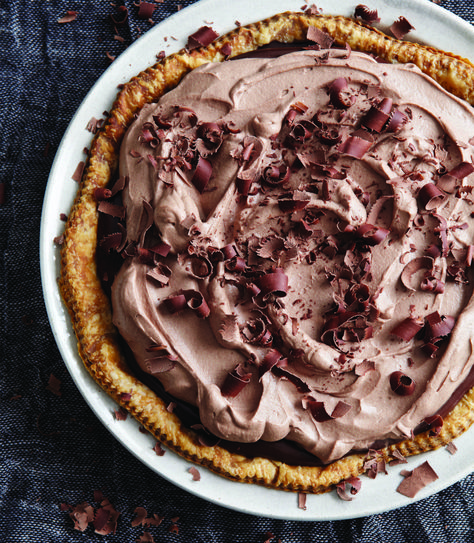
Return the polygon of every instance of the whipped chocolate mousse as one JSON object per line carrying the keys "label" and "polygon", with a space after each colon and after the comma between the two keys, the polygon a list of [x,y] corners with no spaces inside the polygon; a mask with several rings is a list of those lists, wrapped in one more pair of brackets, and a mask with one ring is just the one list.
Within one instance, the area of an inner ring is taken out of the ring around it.
{"label": "whipped chocolate mousse", "polygon": [[334,49],[301,51],[274,58],[248,58],[197,67],[158,101],[144,106],[126,134],[119,152],[125,234],[119,248],[124,260],[112,286],[113,321],[142,370],[159,380],[171,396],[196,406],[204,429],[221,439],[245,443],[289,439],[327,464],[349,453],[408,439],[421,427],[438,433],[443,425],[442,409],[466,379],[473,365],[474,320],[471,265],[474,252],[473,163],[474,114],[470,105],[450,94],[412,64],[385,65],[362,53]]}

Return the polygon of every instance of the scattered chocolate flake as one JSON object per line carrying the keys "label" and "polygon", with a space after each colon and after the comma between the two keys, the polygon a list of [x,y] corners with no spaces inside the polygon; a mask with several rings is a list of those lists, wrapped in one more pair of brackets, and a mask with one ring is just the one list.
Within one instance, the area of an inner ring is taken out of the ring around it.
{"label": "scattered chocolate flake", "polygon": [[429,463],[426,461],[411,472],[404,472],[404,479],[397,488],[397,492],[410,498],[415,497],[418,492],[427,485],[438,479],[438,476]]}
{"label": "scattered chocolate flake", "polygon": [[428,341],[435,341],[441,338],[448,336],[451,332],[455,324],[455,318],[450,316],[441,315],[436,311],[427,316],[425,320],[426,321],[425,328],[425,336]]}
{"label": "scattered chocolate flake", "polygon": [[410,377],[400,371],[394,371],[390,376],[390,386],[394,393],[400,396],[406,396],[410,395],[414,392],[416,384]]}
{"label": "scattered chocolate flake", "polygon": [[73,180],[79,183],[81,181],[85,165],[85,161],[80,161],[77,166],[76,169],[71,177]]}
{"label": "scattered chocolate flake", "polygon": [[153,448],[153,450],[156,454],[158,456],[164,456],[165,452],[167,452],[163,448],[160,442],[156,442]]}
{"label": "scattered chocolate flake", "polygon": [[203,26],[188,37],[187,46],[188,50],[192,50],[200,47],[209,45],[213,41],[219,36],[211,27],[207,26]]}
{"label": "scattered chocolate flake", "polygon": [[407,460],[398,449],[394,449],[391,454],[393,458],[393,460],[391,460],[390,465],[393,466],[401,464],[405,464],[408,462]]}
{"label": "scattered chocolate flake", "polygon": [[225,57],[229,57],[232,53],[232,47],[230,43],[225,43],[223,47],[221,49],[221,55],[222,53]]}
{"label": "scattered chocolate flake", "polygon": [[323,49],[329,49],[334,42],[334,38],[327,33],[313,26],[309,26],[307,32],[307,37],[306,35],[307,40],[312,41],[316,43]]}
{"label": "scattered chocolate flake", "polygon": [[363,376],[370,371],[376,370],[375,369],[375,361],[365,360],[363,362],[355,366],[354,371],[357,376]]}
{"label": "scattered chocolate flake", "polygon": [[193,481],[200,481],[201,477],[200,473],[196,467],[193,466],[189,468],[188,471],[192,476],[193,477]]}
{"label": "scattered chocolate flake", "polygon": [[60,246],[63,245],[64,241],[64,234],[59,235],[61,236],[57,236],[53,238],[54,243]]}
{"label": "scattered chocolate flake", "polygon": [[132,394],[129,392],[122,392],[121,394],[120,392],[120,397],[121,401],[125,402],[126,403],[130,402],[131,398],[132,398]]}
{"label": "scattered chocolate flake", "polygon": [[111,54],[109,51],[106,51],[105,54],[110,61],[113,62],[115,60],[116,56]]}
{"label": "scattered chocolate flake", "polygon": [[454,442],[449,442],[446,447],[446,449],[450,454],[454,455],[457,451],[458,450],[456,444],[455,446]]}
{"label": "scattered chocolate flake", "polygon": [[59,218],[60,218],[61,221],[66,222],[68,218],[68,217],[65,213],[61,213]]}
{"label": "scattered chocolate flake", "polygon": [[369,24],[373,23],[380,22],[378,15],[377,9],[372,10],[365,5],[360,4],[355,7],[354,16],[356,18],[360,18],[364,22]]}
{"label": "scattered chocolate flake", "polygon": [[107,498],[101,502],[100,507],[96,510],[95,517],[93,521],[94,530],[96,534],[103,535],[107,535],[111,533],[115,534],[116,531],[117,521],[120,514],[113,506]]}
{"label": "scattered chocolate flake", "polygon": [[329,414],[326,409],[324,402],[314,400],[309,398],[306,403],[309,410],[315,421],[320,423],[328,421],[334,419],[339,418],[343,416],[352,409],[352,406],[342,401],[338,402],[331,413]]}
{"label": "scattered chocolate flake", "polygon": [[298,508],[303,510],[307,510],[306,509],[307,494],[299,492],[298,495]]}
{"label": "scattered chocolate flake", "polygon": [[71,22],[76,20],[78,15],[78,11],[70,10],[68,10],[66,14],[56,22],[62,24]]}
{"label": "scattered chocolate flake", "polygon": [[124,421],[127,419],[128,415],[128,413],[126,409],[121,406],[117,409],[114,409],[114,412],[115,420],[120,421]]}
{"label": "scattered chocolate flake", "polygon": [[147,515],[147,510],[143,507],[136,507],[136,508],[134,512],[136,516],[131,522],[131,526],[134,527],[139,526],[144,524],[144,520],[146,519]]}
{"label": "scattered chocolate flake", "polygon": [[51,392],[55,395],[61,397],[62,393],[60,389],[61,385],[61,381],[57,378],[51,372],[46,389]]}
{"label": "scattered chocolate flake", "polygon": [[401,16],[391,25],[390,30],[397,39],[401,39],[412,30],[415,29],[404,16]]}
{"label": "scattered chocolate flake", "polygon": [[82,502],[73,508],[69,515],[74,523],[74,529],[83,532],[87,529],[89,523],[93,522],[94,518],[94,508],[87,502]]}
{"label": "scattered chocolate flake", "polygon": [[85,129],[94,134],[98,133],[97,132],[102,126],[104,122],[104,119],[98,119],[93,116],[88,122]]}
{"label": "scattered chocolate flake", "polygon": [[148,2],[140,2],[138,12],[138,18],[146,20],[151,18],[157,6],[155,4]]}
{"label": "scattered chocolate flake", "polygon": [[336,485],[337,494],[343,501],[353,501],[354,497],[359,491],[361,487],[361,480],[357,477],[351,477],[341,482]]}
{"label": "scattered chocolate flake", "polygon": [[109,189],[101,187],[98,187],[94,189],[94,198],[98,201],[106,200],[110,198],[112,195],[112,191]]}
{"label": "scattered chocolate flake", "polygon": [[232,371],[228,373],[221,388],[221,392],[222,396],[232,398],[237,396],[241,391],[250,381],[252,374],[247,372],[242,364],[238,364]]}

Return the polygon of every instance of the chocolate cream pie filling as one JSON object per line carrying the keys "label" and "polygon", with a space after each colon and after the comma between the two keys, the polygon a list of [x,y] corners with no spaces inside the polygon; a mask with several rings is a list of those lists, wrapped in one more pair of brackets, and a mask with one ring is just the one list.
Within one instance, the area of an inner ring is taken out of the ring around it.
{"label": "chocolate cream pie filling", "polygon": [[158,379],[170,395],[197,407],[203,428],[216,437],[242,443],[290,440],[327,464],[347,454],[408,439],[421,429],[439,433],[449,400],[469,375],[473,364],[474,321],[471,265],[474,252],[473,163],[474,114],[471,106],[450,94],[412,64],[385,65],[362,53],[332,49],[295,51],[277,58],[248,58],[199,66],[157,102],[145,105],[125,135],[120,152],[121,202],[125,210],[120,247],[123,262],[112,285],[113,321],[143,371]]}
{"label": "chocolate cream pie filling", "polygon": [[[76,334],[79,353],[93,379],[159,441],[186,458],[234,480],[301,492],[320,493],[349,483],[354,491],[364,470],[372,477],[388,463],[448,444],[474,422],[472,290],[473,226],[474,67],[470,61],[426,46],[390,37],[359,21],[341,16],[319,15],[312,6],[303,13],[289,12],[238,28],[221,37],[199,30],[185,49],[163,58],[122,86],[108,116],[92,140],[85,169],[65,227],[59,286]],[[275,41],[280,44],[269,53],[264,47]]]}

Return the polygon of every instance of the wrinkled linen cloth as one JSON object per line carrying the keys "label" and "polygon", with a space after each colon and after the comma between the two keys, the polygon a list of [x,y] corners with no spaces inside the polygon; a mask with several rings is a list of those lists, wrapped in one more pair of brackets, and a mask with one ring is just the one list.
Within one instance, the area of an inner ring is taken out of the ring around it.
{"label": "wrinkled linen cloth", "polygon": [[[152,28],[152,23],[139,17],[138,3],[67,0],[30,1],[26,0],[5,0],[0,3],[0,186],[0,211],[0,542],[135,542],[147,532],[158,542],[310,542],[419,542],[454,543],[473,541],[474,495],[474,475],[469,476],[434,496],[388,512],[350,521],[312,522],[273,520],[231,511],[198,498],[166,481],[135,458],[107,430],[89,408],[73,382],[58,351],[45,311],[39,268],[39,229],[43,198],[53,158],[71,118],[93,84],[116,56],[142,34]],[[115,534],[100,536],[89,525],[84,532],[76,530],[65,504],[98,503],[100,490],[120,513]],[[440,5],[470,22],[474,21],[474,1],[440,0]],[[151,21],[157,23],[193,2],[167,0],[157,4]],[[131,526],[138,506],[164,518],[159,526]],[[118,6],[128,7],[128,20],[115,29],[109,14],[123,15]],[[77,10],[75,21],[58,24],[58,20]],[[59,381],[60,396],[51,375]],[[205,22],[196,20],[196,29]]]}

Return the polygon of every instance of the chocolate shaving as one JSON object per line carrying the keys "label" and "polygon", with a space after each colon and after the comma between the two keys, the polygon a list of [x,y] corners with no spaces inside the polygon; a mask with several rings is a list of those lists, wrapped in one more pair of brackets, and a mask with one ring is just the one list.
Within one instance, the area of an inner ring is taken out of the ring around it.
{"label": "chocolate shaving", "polygon": [[352,406],[342,401],[339,401],[334,408],[331,413],[328,413],[324,404],[324,402],[318,401],[311,399],[307,399],[306,404],[311,414],[315,421],[320,423],[328,421],[334,419],[339,418],[343,416],[352,409]]}
{"label": "chocolate shaving", "polygon": [[167,309],[171,314],[174,314],[181,311],[187,307],[187,303],[186,298],[183,293],[178,295],[170,297],[162,301]]}
{"label": "chocolate shaving", "polygon": [[361,480],[357,477],[349,477],[349,478],[341,482],[336,485],[336,490],[337,494],[342,500],[347,501],[353,501],[354,497],[359,491],[361,487]]}
{"label": "chocolate shaving", "polygon": [[272,369],[283,357],[281,353],[275,349],[273,349],[266,353],[259,367],[259,377],[261,378],[263,374]]}
{"label": "chocolate shaving", "polygon": [[167,266],[162,263],[158,263],[155,268],[148,271],[146,275],[151,279],[163,285],[167,285],[171,276],[171,269]]}
{"label": "chocolate shaving", "polygon": [[415,29],[404,16],[401,16],[391,25],[390,30],[397,39],[401,39],[412,30]]}
{"label": "chocolate shaving", "polygon": [[451,332],[454,327],[456,321],[454,317],[450,316],[441,315],[436,311],[427,316],[425,320],[426,321],[425,328],[425,336],[428,341],[435,341],[441,338],[448,336]]}
{"label": "chocolate shaving", "polygon": [[417,197],[418,206],[422,209],[429,211],[438,208],[442,204],[445,199],[445,194],[433,183],[429,182],[422,186],[419,191]]}
{"label": "chocolate shaving", "polygon": [[212,166],[210,162],[206,159],[200,156],[194,173],[191,179],[191,182],[196,188],[200,193],[203,193],[212,175]]}
{"label": "chocolate shaving", "polygon": [[408,289],[414,291],[417,289],[414,285],[414,278],[416,273],[423,269],[432,270],[433,266],[433,259],[430,257],[426,257],[417,257],[412,260],[404,267],[400,277],[402,284]]}
{"label": "chocolate shaving", "polygon": [[411,378],[400,371],[394,371],[390,376],[390,384],[391,388],[397,395],[402,396],[406,396],[410,395],[414,392],[415,388],[415,383]]}
{"label": "chocolate shaving", "polygon": [[374,246],[379,244],[383,242],[390,232],[388,229],[383,228],[379,227],[366,223],[357,228],[354,233],[358,237],[367,245]]}
{"label": "chocolate shaving", "polygon": [[446,446],[446,450],[452,455],[454,455],[457,451],[458,450],[456,444],[455,446],[454,442],[449,442]]}
{"label": "chocolate shaving", "polygon": [[409,317],[402,321],[396,326],[391,330],[391,334],[395,335],[401,339],[405,341],[409,341],[414,338],[423,327],[424,323],[417,319]]}
{"label": "chocolate shaving", "polygon": [[207,26],[203,26],[188,37],[187,46],[186,46],[188,50],[192,50],[203,46],[203,47],[207,46],[219,36],[213,29]]}
{"label": "chocolate shaving", "polygon": [[387,132],[396,132],[400,130],[408,120],[408,117],[398,109],[394,109],[392,112],[391,117],[387,126],[386,129]]}
{"label": "chocolate shaving", "polygon": [[357,159],[361,159],[368,150],[369,150],[373,143],[373,138],[369,133],[362,130],[358,130],[360,131],[355,132],[347,138],[339,145],[337,149],[339,153],[347,155]]}
{"label": "chocolate shaving", "polygon": [[438,479],[438,476],[429,463],[426,460],[425,462],[406,475],[404,475],[405,479],[400,484],[397,489],[397,492],[413,499],[420,490],[430,483]]}
{"label": "chocolate shaving", "polygon": [[71,178],[75,181],[79,183],[81,181],[85,165],[84,161],[80,161],[77,166]]}
{"label": "chocolate shaving", "polygon": [[193,481],[200,481],[201,477],[200,473],[196,467],[193,466],[189,468],[188,471],[192,476],[193,477]]}
{"label": "chocolate shaving", "polygon": [[125,207],[115,204],[113,204],[107,201],[100,201],[98,207],[98,211],[107,215],[119,218],[125,218]]}
{"label": "chocolate shaving", "polygon": [[78,15],[78,11],[68,10],[65,16],[64,16],[57,20],[57,23],[62,24],[71,22],[76,20]]}
{"label": "chocolate shaving", "polygon": [[349,94],[348,87],[347,78],[341,77],[337,78],[330,84],[328,89],[331,103],[335,108],[340,108],[345,109],[349,107],[354,103],[355,99],[354,95]]}
{"label": "chocolate shaving", "polygon": [[190,290],[185,293],[186,294],[187,306],[193,310],[199,318],[207,318],[210,313],[210,309],[206,301],[201,293],[193,290]]}
{"label": "chocolate shaving", "polygon": [[378,106],[372,106],[361,121],[363,126],[378,133],[380,133],[387,122],[389,120],[392,108],[392,100],[389,98],[384,98]]}
{"label": "chocolate shaving", "polygon": [[374,23],[380,22],[380,18],[378,17],[378,13],[376,9],[372,10],[365,5],[360,4],[356,6],[354,13],[354,18],[360,18],[364,22],[369,24]]}
{"label": "chocolate shaving", "polygon": [[60,397],[62,394],[60,389],[61,385],[61,381],[51,373],[48,382],[47,387],[46,385],[45,389],[51,392],[55,395]]}
{"label": "chocolate shaving", "polygon": [[298,495],[298,508],[304,510],[306,510],[306,508],[307,494],[299,492]]}
{"label": "chocolate shaving", "polygon": [[139,7],[138,13],[138,17],[141,19],[147,20],[151,18],[156,8],[156,5],[149,2],[140,2]]}
{"label": "chocolate shaving", "polygon": [[306,36],[307,40],[312,41],[316,43],[323,49],[329,49],[334,42],[334,38],[327,33],[313,26],[309,26],[307,32]]}
{"label": "chocolate shaving", "polygon": [[278,268],[273,272],[267,273],[258,279],[258,284],[263,294],[266,295],[272,294],[278,297],[282,297],[286,296],[288,287],[288,278],[284,272],[282,268]]}
{"label": "chocolate shaving", "polygon": [[232,371],[228,373],[223,384],[221,388],[221,392],[224,397],[236,397],[241,391],[250,381],[252,374],[245,371],[243,364],[238,364]]}

